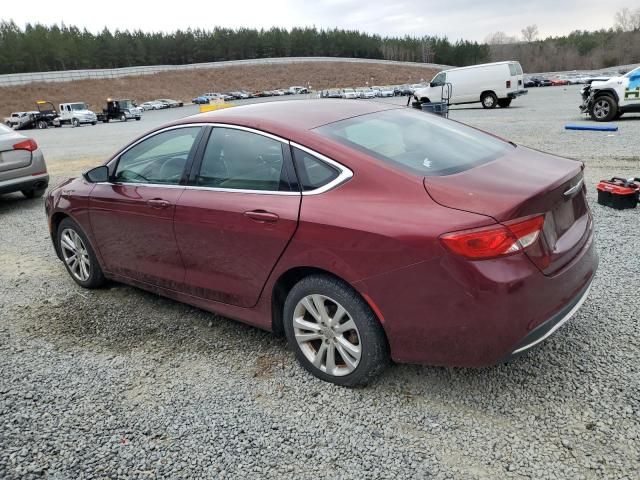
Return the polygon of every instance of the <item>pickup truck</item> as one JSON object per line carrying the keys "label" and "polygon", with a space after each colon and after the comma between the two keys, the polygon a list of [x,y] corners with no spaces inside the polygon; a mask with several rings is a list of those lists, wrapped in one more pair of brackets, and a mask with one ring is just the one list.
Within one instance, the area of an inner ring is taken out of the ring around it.
{"label": "pickup truck", "polygon": [[580,107],[581,112],[587,114],[594,120],[598,122],[606,122],[618,119],[625,113],[632,112],[640,112],[640,66],[623,75],[600,81],[596,80],[580,89],[583,101]]}

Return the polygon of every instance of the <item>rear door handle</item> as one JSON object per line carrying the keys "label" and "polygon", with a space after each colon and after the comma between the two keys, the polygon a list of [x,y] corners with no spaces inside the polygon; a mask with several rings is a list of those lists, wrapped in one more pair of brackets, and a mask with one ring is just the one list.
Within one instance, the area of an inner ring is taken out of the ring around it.
{"label": "rear door handle", "polygon": [[254,210],[252,211],[243,212],[245,216],[255,221],[259,222],[274,223],[278,221],[280,217],[276,214],[263,210]]}
{"label": "rear door handle", "polygon": [[148,206],[152,208],[159,209],[163,209],[168,207],[172,204],[171,203],[167,201],[162,199],[157,198],[155,199],[151,199],[146,202]]}

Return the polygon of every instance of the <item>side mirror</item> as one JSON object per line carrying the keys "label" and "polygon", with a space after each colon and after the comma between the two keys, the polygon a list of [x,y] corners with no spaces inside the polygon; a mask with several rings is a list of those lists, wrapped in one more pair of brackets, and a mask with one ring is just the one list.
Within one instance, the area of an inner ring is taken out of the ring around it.
{"label": "side mirror", "polygon": [[431,88],[438,86],[435,82],[430,82],[430,87],[433,87]]}
{"label": "side mirror", "polygon": [[109,180],[109,170],[107,166],[103,165],[89,170],[82,175],[87,181],[91,183],[106,182]]}

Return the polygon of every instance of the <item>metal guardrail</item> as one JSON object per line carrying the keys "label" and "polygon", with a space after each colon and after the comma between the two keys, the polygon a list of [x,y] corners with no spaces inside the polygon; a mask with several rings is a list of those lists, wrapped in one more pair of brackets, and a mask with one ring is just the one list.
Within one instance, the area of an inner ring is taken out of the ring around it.
{"label": "metal guardrail", "polygon": [[444,65],[412,62],[401,62],[385,60],[335,57],[285,57],[283,58],[272,58],[213,62],[182,65],[165,65],[143,66],[109,69],[98,69],[38,72],[0,75],[0,87],[28,84],[38,82],[65,82],[88,79],[103,79],[118,78],[128,76],[146,75],[170,71],[176,71],[202,69],[223,68],[232,66],[253,65],[286,64],[318,62],[372,63],[442,69],[452,67]]}

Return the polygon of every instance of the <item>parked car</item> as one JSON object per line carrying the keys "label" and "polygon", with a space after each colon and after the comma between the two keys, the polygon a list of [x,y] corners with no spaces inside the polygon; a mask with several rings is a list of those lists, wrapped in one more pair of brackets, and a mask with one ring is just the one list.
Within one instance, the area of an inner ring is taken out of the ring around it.
{"label": "parked car", "polygon": [[579,109],[584,113],[587,113],[594,121],[604,122],[614,120],[619,118],[626,113],[640,113],[640,66],[624,75],[613,77],[607,80],[601,81],[593,81],[581,89],[581,93],[583,102]]}
{"label": "parked car", "polygon": [[394,95],[394,91],[393,87],[385,86],[382,86],[378,87],[372,87],[376,92],[376,96],[381,97],[393,97]]}
{"label": "parked car", "polygon": [[357,99],[358,95],[356,91],[352,88],[343,88],[341,91],[341,98],[350,99]]}
{"label": "parked car", "polygon": [[285,90],[281,89],[275,89],[277,90],[273,90],[272,92],[274,96],[284,96],[285,94]]}
{"label": "parked car", "polygon": [[293,94],[305,94],[309,93],[307,87],[301,86],[291,86],[290,88],[289,86],[289,91]]}
{"label": "parked car", "polygon": [[535,77],[524,77],[523,83],[525,88],[531,88],[536,87],[539,85],[538,84]]}
{"label": "parked car", "polygon": [[341,98],[341,90],[339,89],[328,89],[330,90],[326,90],[325,98]]}
{"label": "parked car", "polygon": [[192,99],[192,103],[195,104],[206,104],[210,103],[208,98],[204,96],[199,96],[197,97]]}
{"label": "parked car", "polygon": [[8,117],[4,117],[4,124],[9,127],[13,129],[18,130],[26,128],[31,128],[34,122],[34,116],[39,112],[35,111],[31,111],[27,112],[14,112]]}
{"label": "parked car", "polygon": [[569,85],[569,81],[566,77],[560,76],[550,79],[551,85],[552,86],[564,86]]}
{"label": "parked car", "polygon": [[406,84],[405,85],[401,85],[397,87],[395,91],[396,95],[407,96],[411,95],[413,94],[413,90],[410,85]]}
{"label": "parked car", "polygon": [[161,103],[167,106],[167,108],[176,108],[181,107],[183,106],[183,102],[174,100],[172,99],[157,99],[156,101]]}
{"label": "parked car", "polygon": [[211,104],[211,102],[220,101],[224,101],[224,98],[222,94],[217,92],[210,92],[200,95],[208,99]]}
{"label": "parked car", "polygon": [[76,127],[86,124],[97,125],[97,115],[92,111],[89,108],[84,102],[74,102],[72,103],[65,103],[59,104],[59,117],[54,120],[54,126],[69,125]]}
{"label": "parked car", "polygon": [[545,87],[552,86],[552,83],[550,79],[545,77],[540,77],[538,80],[538,86],[541,87]]}
{"label": "parked car", "polygon": [[349,100],[308,100],[243,106],[186,118],[154,130],[131,143],[104,164],[49,191],[45,205],[55,251],[74,281],[84,288],[97,288],[108,279],[134,285],[274,332],[284,332],[301,365],[320,379],[347,386],[363,384],[378,375],[389,361],[475,367],[499,363],[530,349],[552,334],[576,312],[585,299],[597,267],[592,218],[586,200],[582,163],[519,146],[465,125],[397,105]]}
{"label": "parked car", "polygon": [[43,154],[34,140],[0,123],[0,195],[20,191],[26,198],[33,198],[42,196],[48,187],[49,176]]}
{"label": "parked car", "polygon": [[371,99],[376,97],[376,94],[374,90],[370,88],[366,87],[361,87],[356,89],[357,95],[358,93],[358,98],[365,99]]}
{"label": "parked car", "polygon": [[446,84],[452,84],[452,94],[448,102],[450,105],[480,102],[485,109],[491,109],[499,106],[503,108],[509,107],[513,99],[528,93],[523,84],[523,72],[519,63],[514,61],[506,61],[445,70],[440,72],[431,80],[428,87],[417,89],[414,93],[415,100],[421,103],[442,101],[443,95],[446,90]]}

